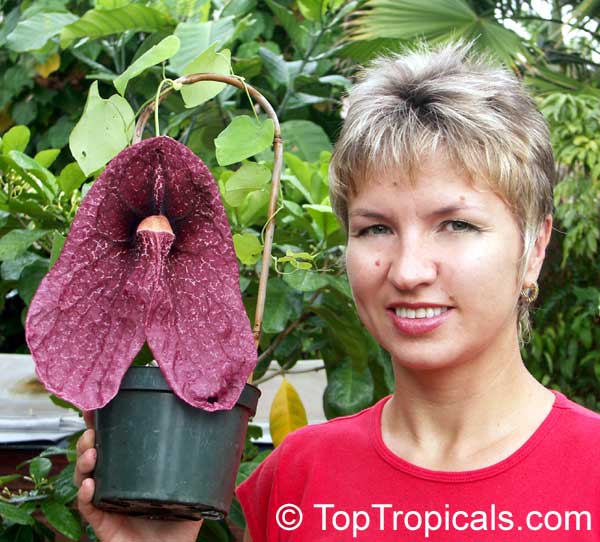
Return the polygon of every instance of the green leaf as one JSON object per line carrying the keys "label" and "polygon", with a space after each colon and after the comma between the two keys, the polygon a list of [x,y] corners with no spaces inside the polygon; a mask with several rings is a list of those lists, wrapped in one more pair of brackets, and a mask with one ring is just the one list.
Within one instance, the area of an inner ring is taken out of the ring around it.
{"label": "green leaf", "polygon": [[487,19],[477,14],[465,0],[398,0],[391,2],[384,0],[368,0],[364,6],[365,8],[353,23],[355,30],[351,36],[352,40],[369,40],[383,38],[389,38],[410,41],[423,38],[435,42],[461,38],[467,42],[476,39],[476,47],[487,51],[507,62],[511,62],[512,57],[522,49],[521,40],[515,33],[497,23],[493,17]]}
{"label": "green leaf", "polygon": [[64,227],[64,221],[60,220],[57,216],[43,209],[41,205],[33,198],[34,194],[28,194],[27,198],[22,195],[20,199],[12,199],[8,201],[7,206],[8,210],[12,213],[20,213],[35,219],[38,223],[38,226],[43,229],[51,229]]}
{"label": "green leaf", "polygon": [[240,206],[250,192],[260,189],[268,183],[271,177],[271,172],[266,166],[258,164],[254,162],[245,162],[227,181],[225,188],[224,198],[228,205],[235,207]]}
{"label": "green leaf", "polygon": [[239,260],[246,265],[254,265],[258,260],[262,252],[263,248],[257,236],[250,233],[246,233],[242,234],[233,234],[233,241],[236,254]]}
{"label": "green leaf", "polygon": [[80,523],[69,509],[64,504],[51,500],[46,500],[41,502],[41,509],[50,524],[61,533],[73,540],[78,540],[81,534],[81,527]]}
{"label": "green leaf", "polygon": [[3,261],[0,267],[0,275],[3,280],[8,281],[17,281],[19,278],[23,269],[35,261],[40,260],[45,260],[45,259],[31,252],[24,252],[13,259],[10,259]]}
{"label": "green leaf", "polygon": [[274,136],[274,125],[272,119],[267,119],[260,123],[246,115],[235,117],[233,120],[219,135],[215,140],[216,156],[219,165],[223,166],[238,162],[254,155],[264,150],[272,145]]}
{"label": "green leaf", "polygon": [[52,467],[52,462],[48,459],[44,457],[35,457],[29,465],[29,472],[31,477],[38,482],[43,478],[47,477]]}
{"label": "green leaf", "polygon": [[13,481],[21,479],[21,475],[17,474],[14,474],[10,475],[0,476],[0,486],[3,486]]}
{"label": "green leaf", "polygon": [[319,21],[322,15],[326,10],[328,2],[327,0],[298,0],[298,6],[303,16],[307,19],[313,21]]}
{"label": "green leaf", "polygon": [[76,40],[80,38],[87,38],[94,39],[113,34],[122,33],[128,30],[142,32],[154,32],[167,29],[175,23],[168,16],[153,8],[136,3],[130,3],[124,6],[114,9],[100,10],[96,9],[88,11],[78,20],[64,27],[60,34],[60,44],[63,49],[68,47]]}
{"label": "green leaf", "polygon": [[297,271],[284,275],[283,280],[294,289],[303,292],[313,292],[318,289],[327,286],[329,283],[328,279],[320,273],[313,271],[299,269]]}
{"label": "green leaf", "polygon": [[318,161],[322,151],[332,149],[332,145],[325,131],[318,125],[310,121],[302,120],[291,120],[281,123],[282,138],[287,152],[293,153],[303,160],[309,162],[314,162]]}
{"label": "green leaf", "polygon": [[25,267],[20,275],[17,287],[20,296],[27,306],[29,305],[40,283],[48,271],[48,260],[38,260]]}
{"label": "green leaf", "polygon": [[179,49],[180,45],[180,39],[172,35],[165,38],[159,43],[151,48],[130,65],[122,74],[113,81],[113,83],[119,94],[124,95],[128,82],[150,67],[156,65],[169,59],[175,55]]}
{"label": "green leaf", "polygon": [[0,516],[4,519],[22,525],[34,525],[34,519],[26,512],[20,509],[16,506],[11,504],[0,501]]}
{"label": "green leaf", "polygon": [[21,125],[13,127],[5,133],[2,139],[2,152],[4,155],[8,155],[10,151],[15,150],[22,152],[24,152],[30,140],[30,131],[28,127]]}
{"label": "green leaf", "polygon": [[0,239],[0,260],[9,260],[14,259],[25,251],[36,241],[45,236],[49,232],[42,230],[11,230],[2,237]]}
{"label": "green leaf", "polygon": [[228,42],[233,35],[235,28],[232,17],[226,17],[216,21],[204,22],[200,23],[196,22],[182,22],[178,24],[175,30],[174,35],[180,39],[181,45],[177,54],[170,60],[169,67],[176,73],[181,75],[189,64],[197,58],[199,53],[209,48],[212,44],[216,44],[218,49]]}
{"label": "green leaf", "polygon": [[260,47],[258,51],[261,59],[266,70],[273,80],[281,85],[290,85],[290,74],[288,64],[279,53],[277,54],[264,47]]}
{"label": "green leaf", "polygon": [[34,160],[43,167],[46,168],[50,167],[54,162],[60,153],[60,149],[47,149],[39,152],[35,155]]}
{"label": "green leaf", "polygon": [[273,13],[287,32],[295,47],[301,51],[305,51],[308,47],[309,35],[308,29],[294,15],[291,11],[279,4],[273,0],[266,0],[267,4]]}
{"label": "green leaf", "polygon": [[243,204],[239,209],[240,215],[240,223],[245,226],[250,226],[256,223],[261,217],[265,218],[270,195],[268,190],[262,189],[249,193]]}
{"label": "green leaf", "polygon": [[268,283],[262,327],[264,333],[270,334],[274,333],[278,333],[284,330],[293,313],[293,306],[290,302],[294,292],[279,278],[272,278]]}
{"label": "green leaf", "polygon": [[344,416],[353,414],[367,407],[372,403],[374,390],[374,386],[372,376],[369,370],[365,369],[361,371],[354,370],[350,364],[347,363],[341,367],[334,369],[328,376],[328,382],[323,397],[324,405],[328,418],[339,416]]}
{"label": "green leaf", "polygon": [[[231,56],[230,51],[226,49],[220,52],[216,52],[217,43],[214,43],[184,69],[183,74],[186,75],[197,73],[214,73],[226,75],[231,74]],[[227,85],[223,83],[208,81],[200,81],[190,85],[184,85],[181,90],[182,97],[187,108],[195,107],[211,99],[222,91]]]}
{"label": "green leaf", "polygon": [[53,268],[52,267],[59,257],[65,242],[66,237],[56,231],[54,234],[52,247],[50,259],[49,264],[49,268]]}
{"label": "green leaf", "polygon": [[57,179],[57,183],[64,193],[69,196],[77,189],[81,186],[87,177],[76,162],[72,162],[64,167]]}
{"label": "green leaf", "polygon": [[20,21],[12,33],[8,35],[7,40],[8,47],[14,51],[19,52],[31,51],[40,49],[53,37],[59,34],[65,26],[72,23],[78,19],[77,16],[67,12],[40,12],[27,19]]}
{"label": "green leaf", "polygon": [[132,0],[96,0],[94,5],[95,9],[100,10],[109,10],[122,7],[130,4]]}
{"label": "green leaf", "polygon": [[134,127],[134,113],[126,100],[118,95],[114,95],[107,99],[101,98],[98,91],[98,84],[96,80],[90,88],[83,115],[73,130],[69,139],[69,145],[72,153],[84,174],[87,176],[105,165],[117,154],[129,144],[133,135]]}

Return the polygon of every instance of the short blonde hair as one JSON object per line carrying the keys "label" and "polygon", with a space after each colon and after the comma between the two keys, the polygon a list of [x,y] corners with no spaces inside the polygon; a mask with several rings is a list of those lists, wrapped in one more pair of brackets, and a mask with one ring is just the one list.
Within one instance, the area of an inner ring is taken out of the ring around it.
{"label": "short blonde hair", "polygon": [[[418,169],[419,163],[427,154],[441,150],[474,181],[485,181],[510,207],[519,225],[523,241],[523,250],[519,275],[522,284],[531,252],[546,216],[552,212],[555,167],[548,128],[543,117],[517,77],[510,71],[495,64],[487,58],[469,54],[472,45],[456,42],[433,49],[422,43],[409,52],[378,58],[359,75],[359,80],[347,96],[347,113],[341,133],[334,149],[329,171],[331,204],[335,214],[348,232],[348,197],[353,194],[378,171],[399,167],[410,174]],[[528,305],[518,301],[519,334],[521,341],[530,331]]]}

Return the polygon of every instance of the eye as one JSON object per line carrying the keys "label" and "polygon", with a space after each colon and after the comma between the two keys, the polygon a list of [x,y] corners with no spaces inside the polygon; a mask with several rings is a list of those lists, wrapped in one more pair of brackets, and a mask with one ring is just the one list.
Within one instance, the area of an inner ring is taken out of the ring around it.
{"label": "eye", "polygon": [[449,220],[443,222],[441,226],[443,230],[452,233],[459,233],[473,231],[481,231],[478,227],[473,225],[468,222],[460,220]]}
{"label": "eye", "polygon": [[379,235],[387,232],[390,229],[386,226],[381,224],[376,224],[364,228],[358,231],[356,237],[375,235]]}

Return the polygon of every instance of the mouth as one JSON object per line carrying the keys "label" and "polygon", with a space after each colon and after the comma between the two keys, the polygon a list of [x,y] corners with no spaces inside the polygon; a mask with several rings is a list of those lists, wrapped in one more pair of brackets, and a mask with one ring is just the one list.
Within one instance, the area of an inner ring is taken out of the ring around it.
{"label": "mouth", "polygon": [[452,307],[436,306],[438,307],[423,307],[415,308],[399,307],[388,309],[388,313],[395,328],[403,334],[410,336],[424,335],[433,331],[443,325],[452,313]]}
{"label": "mouth", "polygon": [[423,307],[414,309],[405,307],[396,307],[394,310],[396,315],[400,318],[416,319],[420,319],[431,318],[439,315],[449,310],[451,307]]}

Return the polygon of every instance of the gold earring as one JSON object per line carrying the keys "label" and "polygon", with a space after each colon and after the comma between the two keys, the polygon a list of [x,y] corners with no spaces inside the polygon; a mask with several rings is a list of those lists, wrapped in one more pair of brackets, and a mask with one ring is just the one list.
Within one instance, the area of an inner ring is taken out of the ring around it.
{"label": "gold earring", "polygon": [[526,303],[529,304],[533,303],[537,298],[539,293],[539,288],[537,282],[533,281],[531,284],[527,285],[521,290],[520,295],[521,300]]}

